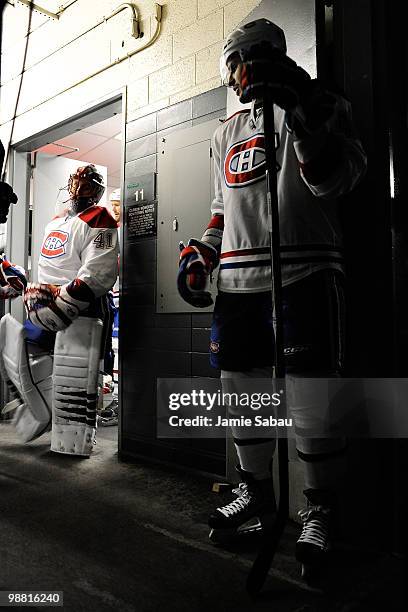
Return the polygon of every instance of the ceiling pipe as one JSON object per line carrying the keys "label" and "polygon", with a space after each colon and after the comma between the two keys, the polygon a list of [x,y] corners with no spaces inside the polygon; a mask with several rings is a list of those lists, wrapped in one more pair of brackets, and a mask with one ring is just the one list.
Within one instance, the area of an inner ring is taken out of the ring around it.
{"label": "ceiling pipe", "polygon": [[132,11],[131,24],[132,32],[132,36],[136,39],[144,35],[140,32],[139,21],[139,17],[136,6],[132,3],[126,3],[128,2],[122,4],[116,9],[107,17],[103,19],[104,23],[118,14],[122,11],[128,8]]}
{"label": "ceiling pipe", "polygon": [[86,82],[102,73],[115,65],[119,64],[146,49],[156,42],[161,32],[162,14],[162,5],[156,3],[155,6],[156,29],[150,40],[140,47],[139,48],[127,53],[105,66],[55,94],[53,96],[42,101],[38,104],[25,110],[23,114],[30,111],[56,97],[65,93]]}
{"label": "ceiling pipe", "polygon": [[162,5],[155,4],[155,9],[156,29],[151,39],[139,48],[125,54],[107,65],[84,78],[60,92],[56,95],[60,95],[84,83],[105,71],[110,68],[130,58],[136,54],[151,46],[157,39],[159,35],[161,30],[162,12]]}
{"label": "ceiling pipe", "polygon": [[[95,28],[111,19],[124,10],[129,9],[131,10],[131,25],[132,37],[136,38],[142,37],[143,33],[140,31],[139,18],[137,7],[132,3],[126,2],[119,5],[111,14],[105,17],[94,26]],[[57,13],[54,13],[28,0],[16,0],[20,3],[30,8],[33,10],[53,19],[58,20],[63,12],[76,1],[72,2],[65,6],[60,7]]]}

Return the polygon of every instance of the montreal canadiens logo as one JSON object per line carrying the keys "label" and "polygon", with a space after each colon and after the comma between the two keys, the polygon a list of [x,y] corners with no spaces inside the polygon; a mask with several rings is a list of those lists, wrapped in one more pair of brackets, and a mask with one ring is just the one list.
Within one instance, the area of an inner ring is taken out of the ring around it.
{"label": "montreal canadiens logo", "polygon": [[219,353],[220,348],[219,343],[215,341],[211,341],[210,344],[210,351],[213,353]]}
{"label": "montreal canadiens logo", "polygon": [[258,134],[231,146],[226,155],[224,165],[224,176],[227,186],[233,188],[246,186],[265,177],[265,172],[266,168],[265,161],[265,152],[264,135]]}
{"label": "montreal canadiens logo", "polygon": [[49,258],[53,258],[58,257],[62,255],[66,252],[65,246],[69,238],[69,234],[63,231],[58,230],[54,230],[49,233],[43,244],[41,249],[41,253],[44,257]]}

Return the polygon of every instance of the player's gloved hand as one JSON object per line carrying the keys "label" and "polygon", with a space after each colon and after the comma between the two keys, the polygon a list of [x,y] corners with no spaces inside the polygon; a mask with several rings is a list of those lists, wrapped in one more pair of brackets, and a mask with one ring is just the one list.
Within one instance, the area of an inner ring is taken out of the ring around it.
{"label": "player's gloved hand", "polygon": [[66,290],[66,286],[58,287],[54,285],[48,284],[29,283],[24,294],[24,301],[28,317],[32,324],[44,330],[56,332],[67,328],[80,314],[80,309],[72,301]]}
{"label": "player's gloved hand", "polygon": [[0,256],[0,287],[11,287],[18,295],[22,294],[24,290],[27,285],[27,281],[24,270],[19,266],[10,263],[4,256]]}
{"label": "player's gloved hand", "polygon": [[180,296],[188,303],[195,307],[202,308],[210,306],[213,302],[210,292],[206,290],[208,281],[214,268],[218,265],[219,259],[217,250],[211,245],[195,239],[190,239],[187,246],[180,242],[180,251],[179,270],[177,280],[177,285]]}
{"label": "player's gloved hand", "polygon": [[241,76],[241,82],[242,94],[239,100],[244,103],[263,98],[266,88],[273,101],[284,110],[289,111],[295,108],[299,103],[311,79],[307,72],[300,67],[283,52],[273,50],[267,45],[256,45],[242,57],[243,66]]}
{"label": "player's gloved hand", "polygon": [[301,139],[314,134],[320,133],[326,126],[331,117],[335,116],[337,101],[336,96],[325,89],[319,81],[315,79],[310,81],[308,87],[304,89],[303,93],[298,105],[291,111],[286,113],[286,125],[288,130],[294,133],[297,138]]}
{"label": "player's gloved hand", "polygon": [[0,223],[4,223],[7,221],[7,217],[9,210],[10,204],[16,204],[18,200],[17,195],[13,191],[12,187],[7,183],[0,181]]}
{"label": "player's gloved hand", "polygon": [[244,103],[256,99],[262,99],[266,88],[273,102],[286,111],[286,123],[290,131],[295,133],[298,138],[304,138],[321,130],[329,118],[334,114],[336,103],[336,97],[326,90],[318,80],[310,78],[307,72],[297,65],[293,60],[283,53],[258,44],[243,59],[243,66],[241,79],[242,93],[240,101]]}

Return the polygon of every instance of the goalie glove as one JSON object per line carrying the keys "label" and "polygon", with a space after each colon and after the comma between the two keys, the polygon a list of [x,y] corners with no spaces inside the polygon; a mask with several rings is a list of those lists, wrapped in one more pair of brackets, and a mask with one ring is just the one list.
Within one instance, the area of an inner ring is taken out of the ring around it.
{"label": "goalie glove", "polygon": [[180,251],[179,270],[177,280],[178,291],[183,300],[195,307],[202,308],[210,306],[213,302],[211,295],[207,288],[208,281],[211,274],[218,264],[219,260],[218,252],[211,244],[202,242],[195,239],[190,239],[187,246],[180,242]]}
{"label": "goalie glove", "polygon": [[46,331],[57,332],[65,329],[79,316],[80,312],[89,306],[89,301],[81,301],[72,297],[69,292],[72,283],[58,287],[48,284],[29,283],[24,295],[24,301],[28,317],[32,324]]}
{"label": "goalie glove", "polygon": [[26,280],[24,269],[19,266],[10,263],[4,256],[0,257],[0,287],[8,287],[12,289],[14,293],[13,297],[22,294],[24,290],[27,285],[27,278]]}

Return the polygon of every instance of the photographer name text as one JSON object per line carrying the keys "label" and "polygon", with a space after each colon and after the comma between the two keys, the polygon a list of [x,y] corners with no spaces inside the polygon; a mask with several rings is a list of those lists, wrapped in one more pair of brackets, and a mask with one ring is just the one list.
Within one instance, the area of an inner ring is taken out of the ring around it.
{"label": "photographer name text", "polygon": [[219,416],[215,418],[200,415],[192,417],[181,417],[177,415],[173,415],[168,418],[169,425],[172,427],[196,427],[200,428],[223,427],[293,427],[293,423],[291,418],[279,419],[272,416],[264,417],[257,415],[253,417],[223,417]]}

